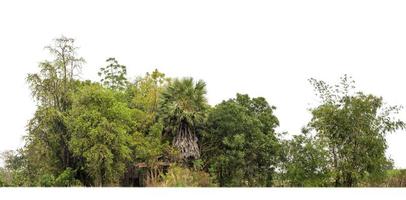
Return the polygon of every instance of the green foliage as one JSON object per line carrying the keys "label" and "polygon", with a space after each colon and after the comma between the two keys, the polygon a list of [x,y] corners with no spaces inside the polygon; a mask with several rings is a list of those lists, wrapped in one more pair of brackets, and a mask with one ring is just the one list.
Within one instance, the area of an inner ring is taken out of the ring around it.
{"label": "green foliage", "polygon": [[29,178],[29,172],[27,169],[27,165],[24,157],[22,154],[21,150],[17,150],[19,151],[9,151],[3,152],[1,156],[4,162],[4,168],[0,168],[0,175],[4,186],[13,186],[11,187],[20,186],[28,186],[33,185],[32,181]]}
{"label": "green foliage", "polygon": [[280,186],[301,187],[312,187],[329,186],[331,177],[330,170],[328,163],[328,154],[322,141],[310,135],[306,131],[301,135],[295,135],[292,140],[284,142],[284,149],[285,155],[282,165],[282,176]]}
{"label": "green foliage", "polygon": [[175,165],[170,167],[167,173],[163,176],[163,180],[160,184],[159,186],[170,187],[212,187],[216,186],[212,181],[212,179],[209,174],[202,171],[197,171],[186,168],[180,167]]}
{"label": "green foliage", "polygon": [[126,92],[129,104],[130,107],[138,110],[137,119],[135,119],[139,122],[137,125],[137,130],[141,132],[147,132],[151,126],[152,126],[157,122],[158,116],[157,117],[159,104],[161,94],[165,88],[169,83],[169,78],[166,78],[165,75],[157,70],[155,70],[151,73],[147,73],[144,77],[138,77],[134,84],[130,84]]}
{"label": "green foliage", "polygon": [[171,82],[162,94],[160,106],[160,116],[162,117],[165,127],[165,132],[173,137],[173,146],[179,149],[181,156],[185,159],[195,159],[200,157],[200,151],[197,143],[198,141],[197,132],[201,129],[205,119],[208,106],[206,96],[206,84],[201,80],[194,82],[192,78],[186,78],[182,79],[176,79]]}
{"label": "green foliage", "polygon": [[62,187],[79,186],[81,186],[82,185],[80,181],[76,179],[75,178],[75,171],[70,168],[68,168],[65,170],[55,179],[54,184],[55,186]]}
{"label": "green foliage", "polygon": [[144,166],[144,170],[139,171],[144,174],[144,180],[141,181],[145,185],[155,185],[163,171],[163,168],[166,162],[173,161],[173,157],[174,157],[171,153],[171,147],[168,142],[163,141],[161,135],[163,128],[162,123],[156,123],[151,127],[149,131],[145,134],[139,132],[133,133],[133,141],[134,149],[135,160],[140,164],[141,162]]}
{"label": "green foliage", "polygon": [[271,186],[275,167],[278,161],[280,152],[280,145],[274,129],[278,126],[278,120],[273,114],[274,107],[269,106],[263,97],[250,99],[248,95],[237,94],[237,98],[224,101],[211,110],[208,118],[207,127],[207,132],[203,136],[203,142],[202,146],[204,154],[204,158],[208,163],[211,173],[216,176],[217,180],[221,186]]}
{"label": "green foliage", "polygon": [[147,73],[144,77],[140,77],[135,81],[133,89],[133,93],[131,101],[132,105],[137,108],[146,112],[151,113],[156,113],[158,110],[159,98],[164,89],[169,83],[170,79],[165,77],[165,74],[161,73],[156,69],[151,73]]}
{"label": "green foliage", "polygon": [[[131,137],[131,148],[133,152],[132,158],[133,162],[128,164],[128,169],[123,179],[123,183],[126,185],[155,185],[160,177],[160,175],[163,171],[164,164],[175,157],[172,146],[164,139],[162,135],[164,128],[163,124],[158,115],[158,109],[160,97],[162,92],[169,83],[169,78],[164,77],[166,75],[155,69],[152,73],[148,73],[143,77],[138,77],[134,83],[128,85],[128,87],[125,92],[125,97],[128,103],[128,106],[134,110],[134,121],[137,122],[133,128],[134,130]],[[135,179],[139,179],[139,181],[134,182]]]}
{"label": "green foliage", "polygon": [[163,127],[162,124],[158,123],[153,126],[152,126],[150,132],[149,130],[149,134],[145,135],[139,132],[134,133],[133,136],[134,145],[136,149],[136,154],[138,159],[142,160],[148,163],[157,162],[158,160],[163,154],[164,149],[168,146],[168,144],[162,142],[161,135]]}
{"label": "green foliage", "polygon": [[301,134],[289,140],[282,140],[282,135],[275,132],[280,123],[274,113],[275,107],[269,105],[264,97],[253,98],[238,93],[236,98],[224,101],[213,108],[209,106],[206,97],[206,83],[200,80],[195,82],[192,78],[172,79],[157,70],[138,78],[132,83],[126,80],[126,67],[113,58],[107,59],[107,65],[99,70],[100,83],[78,80],[78,75],[84,60],[76,55],[77,48],[73,39],[62,37],[55,40],[51,46],[46,47],[52,56],[51,60],[42,61],[39,65],[39,72],[28,75],[27,80],[37,105],[33,118],[28,122],[24,148],[3,153],[4,167],[0,168],[0,186],[40,186],[44,187],[97,186],[150,186],[197,187],[226,186],[293,186],[297,187],[334,186],[404,186],[406,182],[404,170],[392,170],[392,161],[384,155],[387,145],[385,136],[389,133],[405,127],[405,123],[393,117],[401,110],[396,106],[386,106],[381,97],[352,92],[354,81],[344,75],[339,85],[331,86],[322,81],[310,80],[321,100],[320,104],[311,110],[312,118]]}
{"label": "green foliage", "polygon": [[131,159],[130,138],[131,125],[133,124],[132,117],[133,111],[127,107],[121,96],[121,94],[109,89],[104,88],[98,85],[90,85],[82,88],[74,97],[73,108],[70,113],[69,126],[72,136],[69,143],[69,147],[75,157],[82,162],[84,169],[93,179],[93,185],[97,186],[106,185],[117,185],[120,177],[124,173],[125,167],[125,163]]}
{"label": "green foliage", "polygon": [[54,58],[54,60],[41,62],[39,66],[41,72],[28,75],[27,80],[31,88],[33,97],[37,100],[39,104],[45,107],[49,106],[54,107],[62,111],[66,110],[69,105],[69,93],[73,88],[73,80],[78,74],[85,59],[76,56],[77,47],[74,46],[74,39],[62,36],[62,37],[55,39],[54,44],[46,47]]}
{"label": "green foliage", "polygon": [[[383,183],[384,184],[379,185],[379,186],[394,187],[405,187],[406,185],[406,169],[401,169],[397,170],[388,170],[386,173],[386,177]],[[377,185],[372,185],[375,186]]]}
{"label": "green foliage", "polygon": [[4,173],[4,169],[2,168],[0,168],[0,187],[5,187],[6,185],[5,181],[4,178],[5,180],[4,175],[5,177]]}
{"label": "green foliage", "polygon": [[74,46],[74,40],[70,38],[62,37],[55,40],[53,45],[46,47],[53,57],[53,60],[41,62],[39,66],[41,72],[28,75],[27,80],[31,88],[33,97],[37,100],[38,108],[28,125],[28,134],[26,138],[26,143],[23,154],[25,155],[27,176],[32,183],[37,182],[43,175],[50,174],[55,174],[63,170],[67,167],[74,167],[75,163],[72,160],[72,154],[69,150],[68,146],[70,135],[68,131],[66,119],[72,103],[72,94],[76,88],[76,83],[75,78],[79,72],[84,59],[76,56],[77,47]]}
{"label": "green foliage", "polygon": [[177,156],[176,150],[174,150],[168,142],[163,140],[162,135],[163,127],[162,123],[157,123],[150,127],[152,128],[145,134],[136,131],[133,135],[133,144],[135,148],[134,152],[136,156],[136,161],[143,162],[147,164],[147,166],[153,167],[158,167],[159,164],[164,161],[175,161]]}
{"label": "green foliage", "polygon": [[122,90],[126,89],[126,86],[128,82],[126,78],[127,70],[126,71],[126,66],[122,65],[121,66],[115,58],[108,58],[106,61],[108,66],[100,68],[100,72],[98,72],[98,74],[101,78],[100,82],[105,86],[114,90]]}
{"label": "green foliage", "polygon": [[38,182],[38,186],[45,187],[50,187],[54,185],[55,183],[55,177],[51,174],[45,174],[41,176]]}
{"label": "green foliage", "polygon": [[68,163],[70,153],[67,145],[70,135],[67,131],[66,116],[67,114],[52,107],[39,107],[35,113],[33,119],[31,119],[28,125],[28,130],[29,134],[26,138],[27,143],[25,147],[25,153],[27,156],[28,169],[41,169],[33,174],[31,173],[33,180],[36,177],[40,177],[42,173],[53,173],[63,169]]}
{"label": "green foliage", "polygon": [[335,180],[335,186],[356,186],[363,179],[368,176],[382,176],[387,168],[391,165],[390,160],[386,159],[385,152],[387,147],[385,135],[405,126],[404,122],[394,119],[391,115],[398,113],[400,108],[395,106],[385,107],[382,101],[382,98],[371,95],[366,95],[360,92],[355,94],[350,94],[350,89],[353,88],[353,82],[345,75],[341,80],[341,84],[334,87],[330,86],[324,82],[311,79],[310,81],[313,85],[321,98],[322,102],[319,106],[311,110],[313,117],[309,126],[326,145],[329,153],[329,160]]}

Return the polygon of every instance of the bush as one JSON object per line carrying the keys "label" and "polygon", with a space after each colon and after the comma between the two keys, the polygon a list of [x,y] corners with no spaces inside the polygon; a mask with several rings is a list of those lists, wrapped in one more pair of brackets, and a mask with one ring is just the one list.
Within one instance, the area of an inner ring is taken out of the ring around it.
{"label": "bush", "polygon": [[3,174],[0,170],[0,187],[4,187],[5,185],[3,175]]}
{"label": "bush", "polygon": [[161,182],[160,186],[167,187],[212,187],[217,186],[213,183],[212,179],[208,173],[201,171],[189,170],[191,169],[180,167],[181,166],[172,165],[168,170],[168,171],[163,177],[162,184]]}
{"label": "bush", "polygon": [[51,174],[45,174],[41,176],[38,182],[38,186],[45,187],[50,187],[54,186],[55,182],[55,177]]}
{"label": "bush", "polygon": [[399,170],[389,170],[387,173],[387,178],[385,182],[385,186],[388,187],[405,187],[406,185],[406,169],[403,169]]}
{"label": "bush", "polygon": [[55,186],[62,187],[77,186],[81,186],[81,182],[74,177],[75,175],[75,171],[74,171],[70,168],[68,168],[62,172],[56,179],[55,182]]}

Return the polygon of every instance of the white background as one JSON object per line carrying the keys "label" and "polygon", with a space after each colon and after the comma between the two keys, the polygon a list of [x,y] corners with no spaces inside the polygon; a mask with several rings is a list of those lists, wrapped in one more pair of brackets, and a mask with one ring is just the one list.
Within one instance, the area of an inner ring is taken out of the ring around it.
{"label": "white background", "polygon": [[[390,104],[406,104],[405,74],[403,69],[406,65],[406,1],[343,0],[337,1],[293,1],[289,0],[277,1],[225,1],[217,0],[191,1],[154,1],[78,1],[74,0],[60,1],[35,1],[5,0],[0,3],[0,151],[22,147],[26,123],[33,115],[35,105],[25,80],[27,73],[37,72],[38,63],[49,56],[43,47],[51,43],[53,39],[62,35],[75,38],[80,49],[78,53],[88,61],[83,68],[82,79],[97,80],[97,71],[108,57],[116,57],[120,63],[127,66],[130,80],[156,68],[170,76],[189,76],[207,81],[209,102],[214,105],[226,99],[234,97],[237,92],[266,97],[269,102],[277,107],[276,114],[281,123],[279,131],[287,131],[292,134],[300,134],[300,128],[309,121],[310,115],[307,109],[318,104],[307,78],[313,77],[335,83],[344,73],[351,74],[356,81],[359,90],[381,96]],[[394,159],[396,167],[406,167],[406,131],[400,131],[387,137],[389,145],[388,154]],[[399,117],[406,121],[406,109]]]}
{"label": "white background", "polygon": [[98,199],[139,199],[143,200],[164,199],[188,200],[229,199],[245,200],[262,199],[295,199],[328,200],[356,199],[380,200],[385,199],[404,199],[405,190],[399,188],[383,189],[363,188],[365,189],[353,188],[337,188],[333,189],[325,188],[208,188],[141,188],[71,188],[67,189],[61,188],[15,188],[9,189],[0,188],[1,196],[10,197],[6,199],[36,199],[47,200]]}

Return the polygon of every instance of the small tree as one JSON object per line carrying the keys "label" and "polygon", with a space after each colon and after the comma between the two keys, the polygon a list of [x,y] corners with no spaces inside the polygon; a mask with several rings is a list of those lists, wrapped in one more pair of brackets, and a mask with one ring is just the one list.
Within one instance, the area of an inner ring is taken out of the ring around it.
{"label": "small tree", "polygon": [[282,164],[282,186],[299,187],[312,187],[329,186],[330,182],[330,170],[328,160],[328,151],[326,151],[325,146],[319,138],[311,135],[304,128],[303,134],[293,136],[291,140],[284,141],[283,149],[284,151],[284,158]]}

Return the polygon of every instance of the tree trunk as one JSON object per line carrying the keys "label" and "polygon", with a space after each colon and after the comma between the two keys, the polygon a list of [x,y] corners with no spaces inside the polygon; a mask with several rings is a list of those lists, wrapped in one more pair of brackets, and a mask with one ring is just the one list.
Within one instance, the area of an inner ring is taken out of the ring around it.
{"label": "tree trunk", "polygon": [[197,137],[193,131],[192,131],[186,123],[182,123],[179,127],[178,131],[176,135],[173,140],[173,145],[179,149],[181,154],[182,159],[187,159],[191,158],[193,159],[197,159],[200,157],[200,153],[197,141],[198,141]]}

